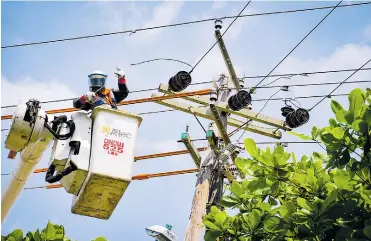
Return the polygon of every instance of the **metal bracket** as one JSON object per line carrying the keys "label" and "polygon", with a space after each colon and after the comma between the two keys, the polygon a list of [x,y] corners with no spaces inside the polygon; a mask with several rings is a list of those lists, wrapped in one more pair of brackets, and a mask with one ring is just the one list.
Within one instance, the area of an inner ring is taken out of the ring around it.
{"label": "metal bracket", "polygon": [[[282,129],[288,131],[292,130],[286,125],[284,120],[269,117],[262,114],[259,114],[256,112],[251,111],[247,109],[242,109],[238,111],[234,111],[230,109],[229,108],[227,103],[218,101],[218,103],[214,105],[219,111],[223,111],[238,116],[265,124]],[[209,105],[209,98],[206,96],[202,96],[196,95],[198,96],[186,97],[182,97],[182,99],[193,102],[199,104],[207,106]],[[168,85],[166,84],[160,84],[158,91],[162,93],[169,94],[173,94],[175,93],[168,90]]]}
{"label": "metal bracket", "polygon": [[[192,114],[192,113],[203,118],[210,120],[215,121],[214,117],[211,116],[207,114],[207,110],[184,103],[181,102],[173,99],[167,99],[169,100],[164,100],[154,101],[155,103],[175,109],[186,113]],[[272,130],[267,129],[259,127],[254,127],[245,125],[241,129],[273,138],[278,139],[282,138],[282,134],[280,131]],[[245,123],[241,121],[230,117],[227,120],[228,125],[233,126],[238,128],[239,127]],[[152,97],[160,96],[161,95],[152,94]],[[188,109],[192,107],[192,112]]]}
{"label": "metal bracket", "polygon": [[194,162],[198,168],[200,168],[201,162],[201,156],[198,151],[196,147],[195,147],[191,141],[191,139],[188,133],[186,132],[185,132],[181,134],[181,140],[184,144],[189,152]]}

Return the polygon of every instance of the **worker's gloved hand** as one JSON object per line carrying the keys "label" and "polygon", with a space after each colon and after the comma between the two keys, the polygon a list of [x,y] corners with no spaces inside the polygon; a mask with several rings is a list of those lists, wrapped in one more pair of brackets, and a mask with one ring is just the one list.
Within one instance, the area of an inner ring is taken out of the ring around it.
{"label": "worker's gloved hand", "polygon": [[115,68],[118,69],[114,72],[118,79],[119,78],[124,78],[125,76],[125,74],[123,70],[117,67]]}
{"label": "worker's gloved hand", "polygon": [[95,92],[87,92],[85,95],[85,99],[86,101],[91,103],[95,101],[97,98],[97,96]]}

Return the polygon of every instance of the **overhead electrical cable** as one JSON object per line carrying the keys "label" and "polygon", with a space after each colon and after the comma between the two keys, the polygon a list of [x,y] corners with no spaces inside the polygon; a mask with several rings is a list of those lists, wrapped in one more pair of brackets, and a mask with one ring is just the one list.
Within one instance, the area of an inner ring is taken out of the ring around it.
{"label": "overhead electrical cable", "polygon": [[[351,74],[343,81],[328,94],[328,96],[332,96],[330,95],[334,92],[343,84],[355,74],[361,69],[368,64],[371,60],[370,58],[367,62],[363,64],[360,68],[356,70]],[[325,97],[318,102],[311,108],[307,111],[310,111],[317,106],[327,98]]]}
{"label": "overhead electrical cable", "polygon": [[[165,172],[149,174],[139,174],[132,177],[132,180],[146,180],[146,179],[162,177],[177,175],[186,174],[195,173],[199,171],[199,169],[188,169],[184,170],[174,171],[169,172]],[[64,187],[60,184],[53,184],[51,185],[42,186],[28,187],[24,188],[25,190],[40,189],[44,188],[47,189],[51,189]]]}
{"label": "overhead electrical cable", "polygon": [[[145,31],[153,30],[163,28],[176,27],[180,26],[200,23],[214,21],[218,19],[224,20],[225,19],[235,18],[237,16],[226,16],[222,17],[216,17],[191,21],[162,25],[153,26],[145,28],[140,28],[131,30],[127,30],[105,33],[97,34],[81,36],[65,38],[35,42],[26,43],[3,46],[2,45],[1,49],[20,47],[47,44],[60,42],[77,40],[93,38],[108,36],[122,34],[128,34]],[[274,15],[303,12],[310,11],[315,11],[329,9],[335,7],[332,5],[330,6],[317,7],[309,8],[296,9],[277,11],[256,13],[250,14],[246,14],[239,16],[239,18],[261,16]],[[338,6],[338,8],[349,7],[353,7],[371,4],[371,1],[366,2],[345,4]]]}
{"label": "overhead electrical cable", "polygon": [[341,4],[343,0],[340,0],[337,5],[333,7],[331,11],[313,28],[306,34],[293,49],[278,63],[264,78],[260,81],[258,83],[255,87],[259,86],[274,70],[276,70],[277,67],[293,52],[308,36],[324,21],[337,7]]}
{"label": "overhead electrical cable", "polygon": [[[322,83],[314,83],[298,84],[286,85],[284,86],[293,87],[302,87],[311,86],[332,85],[341,83],[339,82],[324,82]],[[76,98],[71,98],[55,100],[41,101],[39,102],[43,104],[49,103],[62,102],[74,100],[79,97],[74,97]],[[157,88],[147,88],[149,89],[144,89],[140,90],[130,91],[130,93],[144,92],[149,91],[154,91],[159,89]],[[277,85],[273,86],[261,86],[255,88],[260,89],[278,88],[282,86],[283,85]],[[371,82],[371,80],[364,80],[360,81],[353,81],[344,83],[344,84],[361,83],[367,83]],[[212,83],[212,81],[207,81],[209,82],[201,82],[191,83],[190,85],[204,84],[208,83]],[[8,108],[13,108],[17,106],[18,105],[6,105],[8,106],[4,106],[0,107],[3,109]],[[319,74],[328,73],[332,73],[335,71],[329,71],[320,73],[316,72],[308,73],[309,74]],[[348,69],[346,70],[340,70],[335,72],[343,72],[354,71],[358,69]],[[250,77],[244,77],[247,78],[258,78],[262,76],[252,76]],[[371,68],[364,68],[359,70],[359,71],[366,70],[371,70]],[[247,88],[242,88],[245,89],[250,89],[253,87],[245,87]],[[278,77],[273,75],[272,75],[268,77]],[[300,73],[298,74],[293,74],[296,75],[301,75]],[[286,74],[289,75],[294,75],[292,74]],[[235,88],[230,88],[233,89]]]}
{"label": "overhead electrical cable", "polygon": [[[186,148],[185,150],[169,151],[171,152],[158,153],[140,156],[136,156],[134,159],[135,162],[141,160],[153,159],[157,158],[174,156],[179,155],[188,154],[189,152]],[[271,144],[287,143],[290,144],[302,144],[311,143],[315,143],[317,142],[303,141],[295,141],[279,142],[275,142],[271,141],[273,142],[257,142],[256,144],[260,145]],[[46,172],[48,168],[38,168],[40,169],[36,169],[32,172],[35,174],[40,173],[44,173]],[[199,151],[206,151],[208,147],[201,147],[196,149]],[[205,140],[207,139],[203,139],[199,138],[201,139],[193,139],[190,141],[198,141]],[[12,173],[3,173],[0,175],[5,176],[9,175]],[[242,144],[244,143],[240,143],[238,144]]]}
{"label": "overhead electrical cable", "polygon": [[[159,96],[147,98],[138,99],[123,101],[117,104],[117,106],[144,103],[157,101],[184,97],[198,95],[207,95],[211,93],[211,89],[203,89],[205,90],[201,90],[189,92],[185,92],[167,95],[165,96]],[[51,114],[62,113],[78,111],[80,109],[72,108],[66,108],[64,109],[59,109],[46,111],[47,114]],[[6,116],[1,116],[1,120],[11,119],[13,115],[4,115]]]}
{"label": "overhead electrical cable", "polygon": [[[321,95],[303,96],[298,96],[294,98],[296,99],[306,99],[317,98],[326,97],[328,98],[333,97],[348,96],[348,94],[344,94],[346,93],[342,94],[333,94],[329,96],[330,95]],[[168,112],[174,112],[179,110],[171,109],[167,109],[169,110],[164,110],[147,112],[139,113],[138,115],[152,114]],[[11,115],[4,115],[1,120],[7,120],[11,119]],[[257,99],[253,101],[255,102],[266,101],[270,99]],[[269,100],[271,101],[275,101],[282,100],[282,98],[273,98]],[[62,109],[57,113],[66,113],[62,111],[66,109]],[[71,112],[69,107],[66,112]],[[10,129],[3,129],[0,131],[5,131]],[[202,107],[201,105],[200,107]],[[205,107],[204,105],[203,107]],[[73,111],[75,111],[74,109]]]}
{"label": "overhead electrical cable", "polygon": [[132,66],[138,65],[150,62],[159,61],[159,60],[172,61],[181,63],[187,65],[192,68],[193,68],[193,66],[183,61],[177,60],[178,59],[166,58],[157,58],[149,60],[138,62],[139,63],[129,64]]}

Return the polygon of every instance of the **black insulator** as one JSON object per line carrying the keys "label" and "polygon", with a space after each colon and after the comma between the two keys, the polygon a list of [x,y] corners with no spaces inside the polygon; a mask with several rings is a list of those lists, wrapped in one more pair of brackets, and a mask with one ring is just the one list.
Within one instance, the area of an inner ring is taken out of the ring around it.
{"label": "black insulator", "polygon": [[241,90],[236,94],[232,96],[228,99],[228,106],[234,111],[238,111],[247,106],[251,103],[251,97],[250,93],[244,90]]}
{"label": "black insulator", "polygon": [[179,92],[185,89],[190,85],[192,80],[191,76],[188,72],[184,71],[181,71],[169,79],[169,90],[175,92]]}
{"label": "black insulator", "polygon": [[281,108],[282,116],[286,117],[288,114],[295,111],[291,106],[286,106]]}
{"label": "black insulator", "polygon": [[295,128],[299,127],[303,125],[309,121],[309,113],[306,109],[300,108],[287,114],[286,118],[286,122],[287,124],[290,128]]}

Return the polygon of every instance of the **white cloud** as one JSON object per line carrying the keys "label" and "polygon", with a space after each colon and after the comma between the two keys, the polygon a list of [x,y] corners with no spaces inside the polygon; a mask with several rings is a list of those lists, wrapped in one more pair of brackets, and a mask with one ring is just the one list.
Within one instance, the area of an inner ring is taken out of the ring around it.
{"label": "white cloud", "polygon": [[[40,101],[56,100],[61,99],[78,97],[79,95],[72,90],[66,85],[56,80],[44,81],[37,81],[29,77],[22,77],[15,81],[9,81],[6,77],[2,76],[1,81],[1,105],[4,106],[17,104],[21,98],[36,98]],[[46,110],[57,108],[67,108],[72,107],[72,101],[66,101],[62,102],[59,102],[47,104],[42,104],[43,108]],[[2,110],[2,115],[8,114],[12,114],[15,108],[7,108]]]}
{"label": "white cloud", "polygon": [[[153,26],[156,26],[169,24],[174,22],[174,21],[178,16],[183,5],[183,1],[166,1],[157,5],[152,11],[152,15],[151,19],[148,20],[142,24],[142,27],[145,28]],[[146,32],[146,37],[153,37],[157,36],[161,33],[163,29],[158,29],[154,30],[151,30]]]}
{"label": "white cloud", "polygon": [[364,39],[366,42],[371,42],[371,24],[367,26],[365,27],[367,28],[365,28],[363,33]]}
{"label": "white cloud", "polygon": [[[250,27],[253,20],[254,22],[254,18],[244,17],[242,18],[238,18],[233,24],[226,34],[224,38],[227,41],[232,41],[236,39],[242,32],[245,29],[250,25]],[[253,14],[258,12],[254,9],[248,6],[241,15],[249,14]],[[237,8],[231,12],[232,17],[233,16],[237,16],[241,10],[242,9]],[[233,18],[223,24],[223,29],[225,32],[225,30],[228,26],[230,22],[234,20],[234,18]]]}
{"label": "white cloud", "polygon": [[220,9],[225,8],[228,4],[228,2],[226,1],[214,0],[212,5],[212,9]]}

